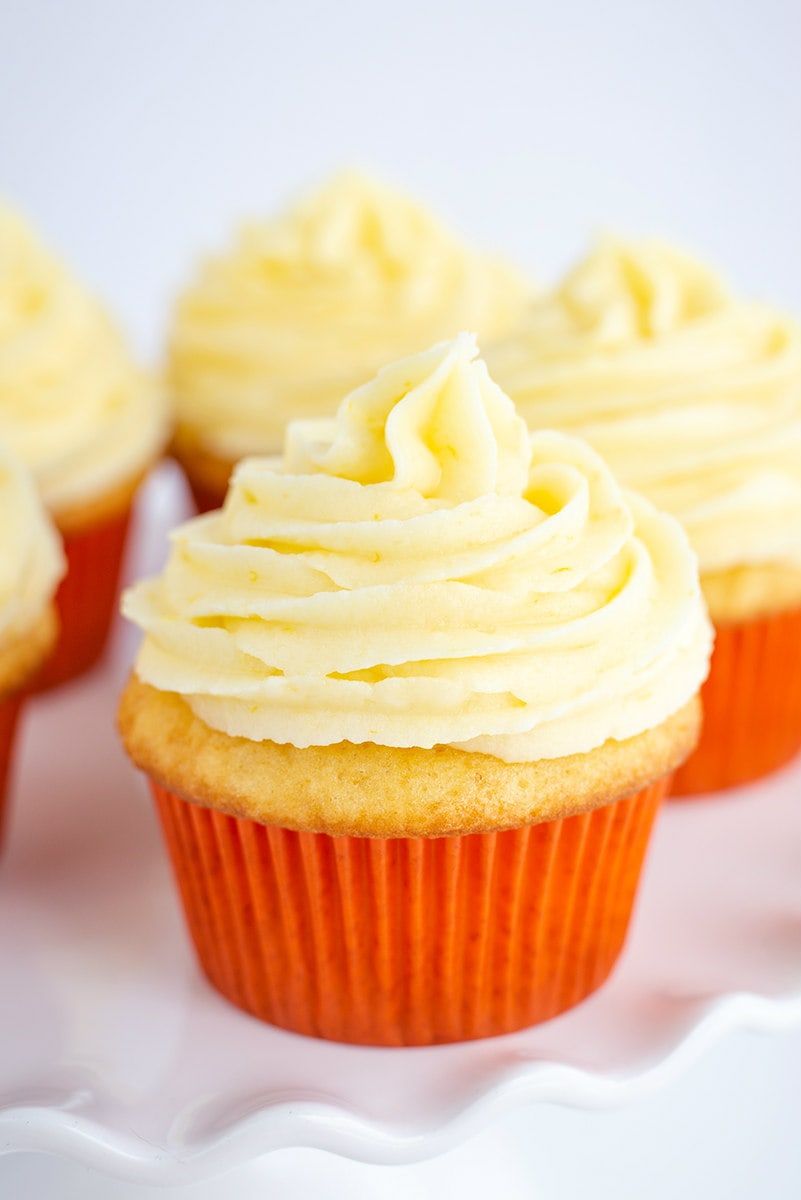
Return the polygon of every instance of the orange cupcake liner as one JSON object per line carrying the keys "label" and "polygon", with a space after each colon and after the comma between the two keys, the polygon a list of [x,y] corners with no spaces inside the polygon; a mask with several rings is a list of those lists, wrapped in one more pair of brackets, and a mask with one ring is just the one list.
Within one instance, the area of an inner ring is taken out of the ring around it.
{"label": "orange cupcake liner", "polygon": [[507,1033],[545,1020],[573,1006],[597,988],[611,971],[624,941],[652,823],[670,777],[631,797],[585,814],[505,832],[434,838],[334,837],[270,827],[194,805],[151,783],[190,931],[202,967],[212,984],[237,1006],[274,1025],[303,1034],[344,1042],[379,1045],[420,1045],[473,1039]]}
{"label": "orange cupcake liner", "polygon": [[2,847],[5,826],[6,800],[17,724],[24,697],[22,692],[0,700],[0,847]]}
{"label": "orange cupcake liner", "polygon": [[121,515],[85,532],[65,535],[63,541],[68,570],[54,597],[60,622],[60,634],[55,650],[36,679],[32,691],[43,691],[72,680],[90,669],[101,657],[105,649],[115,613],[122,565],[131,516],[130,508]]}
{"label": "orange cupcake liner", "polygon": [[703,729],[698,747],[675,775],[672,794],[679,797],[716,791],[759,779],[789,762],[801,748],[801,609],[717,629],[710,674],[701,691],[704,713]]}

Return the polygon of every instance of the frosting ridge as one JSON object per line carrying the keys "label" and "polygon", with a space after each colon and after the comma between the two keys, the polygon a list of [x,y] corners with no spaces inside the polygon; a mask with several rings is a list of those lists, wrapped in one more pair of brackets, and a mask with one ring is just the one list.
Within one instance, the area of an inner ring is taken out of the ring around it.
{"label": "frosting ridge", "polygon": [[60,539],[43,506],[30,473],[14,457],[4,445],[0,444],[0,585],[0,638],[4,643],[26,634],[46,611],[66,568]]}
{"label": "frosting ridge", "polygon": [[550,432],[530,435],[510,400],[490,378],[467,334],[384,369],[343,401],[335,421],[302,422],[289,428],[285,458],[244,459],[236,468],[223,509],[190,521],[174,532],[170,559],[161,577],[138,584],[124,596],[123,612],[146,632],[135,670],[144,682],[182,695],[202,721],[231,735],[303,746],[369,741],[396,746],[456,745],[518,762],[589,750],[610,738],[623,739],[663,721],[693,697],[706,673],[711,636],[700,595],[695,559],[678,524],[637,497],[624,495],[599,457],[578,439]]}
{"label": "frosting ridge", "polygon": [[179,420],[205,447],[233,460],[244,454],[278,451],[288,420],[333,415],[342,396],[372,376],[383,365],[466,328],[476,328],[485,337],[499,337],[515,325],[531,288],[519,273],[501,261],[467,248],[420,205],[398,192],[358,173],[341,173],[277,219],[244,227],[229,252],[205,264],[198,278],[179,300],[171,337],[169,371]]}
{"label": "frosting ridge", "polygon": [[775,561],[801,565],[801,327],[787,315],[733,297],[714,273],[685,254],[659,242],[625,242],[606,238],[548,295],[534,303],[518,333],[490,348],[487,358],[491,370],[532,427],[555,427],[585,437],[609,464],[618,478],[681,520],[698,555],[702,573]]}
{"label": "frosting ridge", "polygon": [[33,471],[47,507],[58,516],[59,511],[89,501],[142,472],[162,449],[166,436],[166,409],[160,392],[153,381],[134,368],[123,340],[98,302],[90,296],[15,214],[0,205],[0,436]]}

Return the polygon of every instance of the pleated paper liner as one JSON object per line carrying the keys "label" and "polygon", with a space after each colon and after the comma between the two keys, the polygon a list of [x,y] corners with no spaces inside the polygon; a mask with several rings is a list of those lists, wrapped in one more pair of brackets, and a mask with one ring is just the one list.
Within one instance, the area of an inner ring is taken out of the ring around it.
{"label": "pleated paper liner", "polygon": [[576,1004],[601,984],[613,967],[624,940],[653,819],[669,784],[669,777],[633,796],[589,813],[506,832],[423,839],[336,837],[270,827],[194,805],[152,784],[190,930],[202,966],[210,981],[234,1004],[272,1024],[303,1034],[346,1042],[380,1045],[420,1045],[465,1040],[507,1033],[546,1020]]}
{"label": "pleated paper liner", "polygon": [[23,692],[0,699],[0,850],[2,849],[7,803],[7,794],[10,778],[15,737],[17,724],[24,698]]}
{"label": "pleated paper liner", "polygon": [[67,572],[58,589],[55,600],[59,615],[61,630],[56,648],[42,671],[37,677],[32,691],[43,691],[72,680],[90,669],[101,657],[105,649],[116,608],[121,571],[131,514],[129,509],[112,519],[85,532],[64,535],[64,548],[67,561]]}
{"label": "pleated paper liner", "polygon": [[789,762],[801,748],[801,608],[787,613],[717,628],[710,674],[701,691],[704,714],[702,733],[698,747],[675,775],[672,794],[679,797],[716,791],[757,780]]}

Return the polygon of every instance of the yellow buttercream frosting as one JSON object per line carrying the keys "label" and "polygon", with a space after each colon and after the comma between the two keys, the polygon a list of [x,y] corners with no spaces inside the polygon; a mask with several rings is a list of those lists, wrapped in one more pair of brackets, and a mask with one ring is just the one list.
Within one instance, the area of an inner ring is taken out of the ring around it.
{"label": "yellow buttercream frosting", "polygon": [[45,509],[29,471],[17,460],[5,446],[0,445],[0,642],[4,645],[29,632],[45,614],[66,568],[60,539]]}
{"label": "yellow buttercream frosting", "polygon": [[165,573],[126,592],[123,610],[146,634],[135,668],[142,681],[181,695],[205,723],[230,735],[303,747],[348,742],[427,748],[444,743],[517,762],[584,752],[612,738],[624,739],[657,725],[688,702],[706,675],[712,637],[699,591],[695,558],[679,525],[638,498],[622,493],[600,458],[580,440],[553,432],[530,434],[509,399],[491,379],[470,335],[461,336],[387,367],[343,400],[336,418],[290,425],[283,458],[246,458],[236,470],[223,508],[177,528]]}
{"label": "yellow buttercream frosting", "polygon": [[0,437],[31,467],[48,508],[58,517],[58,512],[93,500],[144,470],[161,450],[166,437],[167,415],[163,397],[153,381],[135,368],[123,340],[98,302],[87,293],[18,216],[0,205]]}
{"label": "yellow buttercream frosting", "polygon": [[169,374],[181,431],[189,433],[204,448],[231,462],[246,454],[277,452],[289,419],[333,415],[342,396],[396,358],[422,349],[465,328],[476,328],[484,338],[500,337],[514,327],[531,292],[529,283],[506,263],[468,248],[424,209],[404,195],[360,174],[342,173],[276,220],[245,227],[228,253],[207,263],[178,304],[170,343]]}
{"label": "yellow buttercream frosting", "polygon": [[702,574],[739,566],[778,563],[801,564],[801,326],[790,317],[734,297],[712,271],[682,252],[656,241],[626,242],[609,238],[601,241],[552,293],[534,302],[519,332],[489,349],[489,367],[532,427],[553,427],[585,437],[604,458],[618,478],[681,520],[697,553]]}

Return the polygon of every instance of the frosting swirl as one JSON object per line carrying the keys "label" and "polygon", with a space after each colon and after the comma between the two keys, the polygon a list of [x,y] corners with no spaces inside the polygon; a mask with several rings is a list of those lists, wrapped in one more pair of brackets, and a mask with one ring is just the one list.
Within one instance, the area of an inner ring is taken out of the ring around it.
{"label": "frosting swirl", "polygon": [[162,397],[152,381],[134,369],[124,343],[99,304],[82,288],[15,214],[0,206],[0,435],[33,471],[47,507],[58,517],[62,510],[91,501],[141,472],[161,450],[166,436],[166,412]]}
{"label": "frosting swirl", "polygon": [[139,584],[124,597],[124,613],[147,633],[135,668],[142,681],[182,695],[199,718],[227,734],[303,746],[365,741],[394,746],[454,745],[518,762],[586,751],[611,738],[624,739],[662,722],[694,696],[706,674],[711,635],[700,596],[695,559],[678,524],[638,498],[623,496],[605,465],[584,443],[556,432],[530,435],[508,397],[492,382],[469,334],[389,366],[343,401],[336,420],[293,423],[288,432],[284,459],[246,459],[236,469],[224,507],[175,530],[170,558],[162,577]]}
{"label": "frosting swirl", "polygon": [[44,508],[31,475],[4,446],[0,445],[0,609],[0,640],[4,645],[27,633],[45,612],[53,597],[57,584],[65,572],[65,563],[60,540]]}
{"label": "frosting swirl", "polygon": [[275,221],[244,227],[229,253],[206,264],[196,282],[179,300],[171,339],[169,372],[180,428],[190,432],[204,447],[231,461],[248,454],[279,451],[289,419],[333,415],[341,398],[387,363],[471,327],[486,337],[500,337],[514,326],[531,292],[528,284],[511,266],[470,250],[414,201],[358,174],[342,174]]}
{"label": "frosting swirl", "polygon": [[617,478],[681,520],[698,555],[702,573],[773,562],[801,565],[801,326],[768,308],[735,300],[711,271],[677,250],[656,242],[621,242],[607,238],[551,294],[534,303],[520,332],[489,349],[489,367],[532,427],[555,427],[585,437],[610,465]]}

